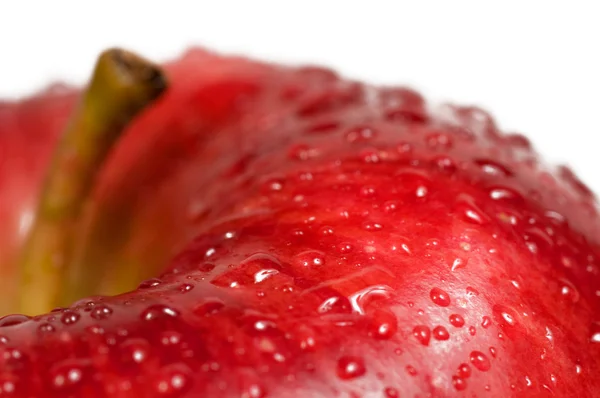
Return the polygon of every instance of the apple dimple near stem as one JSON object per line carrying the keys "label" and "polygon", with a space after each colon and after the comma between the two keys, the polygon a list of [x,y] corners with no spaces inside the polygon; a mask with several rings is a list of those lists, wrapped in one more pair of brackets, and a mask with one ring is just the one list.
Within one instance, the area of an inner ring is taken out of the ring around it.
{"label": "apple dimple near stem", "polygon": [[85,269],[85,265],[72,261],[74,251],[77,247],[79,222],[96,177],[110,151],[132,119],[161,96],[167,87],[167,82],[163,71],[156,65],[130,52],[119,49],[108,49],[99,56],[90,84],[82,96],[81,101],[53,155],[39,201],[36,217],[26,243],[20,265],[21,275],[18,311],[27,314],[38,314],[83,296],[92,289],[97,279],[94,275],[102,270]]}

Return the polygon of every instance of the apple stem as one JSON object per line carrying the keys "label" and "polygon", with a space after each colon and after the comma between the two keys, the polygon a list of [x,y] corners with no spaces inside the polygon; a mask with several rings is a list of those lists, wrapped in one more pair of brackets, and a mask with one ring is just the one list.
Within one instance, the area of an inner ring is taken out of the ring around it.
{"label": "apple stem", "polygon": [[50,310],[61,301],[61,295],[66,295],[64,279],[67,273],[85,276],[85,270],[72,270],[68,268],[81,266],[71,261],[81,217],[98,173],[115,143],[133,118],[162,94],[167,86],[166,78],[160,68],[135,54],[121,49],[108,49],[99,56],[90,84],[82,96],[81,102],[54,153],[41,194],[36,217],[27,241],[20,266],[22,280],[19,295],[19,309],[21,313],[34,315]]}

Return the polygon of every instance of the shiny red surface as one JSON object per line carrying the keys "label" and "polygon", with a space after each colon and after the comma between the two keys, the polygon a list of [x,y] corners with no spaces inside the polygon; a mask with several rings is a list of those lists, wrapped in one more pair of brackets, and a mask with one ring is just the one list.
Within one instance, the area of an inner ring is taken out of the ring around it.
{"label": "shiny red surface", "polygon": [[[428,397],[592,397],[600,394],[600,343],[599,220],[594,196],[566,169],[552,170],[540,163],[525,138],[500,132],[489,115],[479,109],[450,106],[429,109],[417,93],[403,88],[376,88],[340,79],[333,72],[316,68],[279,68],[195,51],[168,68],[174,86],[161,103],[136,122],[109,163],[96,193],[108,202],[121,195],[131,199],[132,234],[115,255],[114,268],[123,253],[148,262],[150,269],[166,262],[171,253],[179,252],[158,277],[122,296],[84,299],[70,307],[31,319],[14,315],[0,319],[0,396],[33,397]],[[5,147],[23,151],[26,163],[42,171],[44,156],[52,145],[41,130],[63,120],[71,106],[62,94],[48,94],[44,99],[0,106],[0,138],[15,140]],[[14,156],[0,166],[1,210],[12,222],[1,227],[7,239],[17,236],[14,224],[35,199],[35,187]],[[27,149],[20,139],[40,135],[40,142],[28,139]]]}

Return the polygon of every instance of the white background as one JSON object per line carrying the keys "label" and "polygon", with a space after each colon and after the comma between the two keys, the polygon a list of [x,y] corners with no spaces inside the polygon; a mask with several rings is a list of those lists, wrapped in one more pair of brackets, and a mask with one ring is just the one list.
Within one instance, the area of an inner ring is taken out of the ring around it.
{"label": "white background", "polygon": [[600,153],[597,144],[600,133],[600,3],[593,1],[378,1],[219,1],[171,2],[145,1],[2,1],[0,5],[0,97],[16,97],[32,93],[55,79],[83,83],[99,51],[109,46],[124,46],[159,60],[175,57],[191,44],[202,45],[227,53],[239,53],[287,63],[324,63],[351,77],[378,83],[404,83],[421,90],[435,101],[449,100],[482,106],[492,111],[503,128],[527,133],[542,154],[553,163],[569,163],[596,192],[600,192]]}

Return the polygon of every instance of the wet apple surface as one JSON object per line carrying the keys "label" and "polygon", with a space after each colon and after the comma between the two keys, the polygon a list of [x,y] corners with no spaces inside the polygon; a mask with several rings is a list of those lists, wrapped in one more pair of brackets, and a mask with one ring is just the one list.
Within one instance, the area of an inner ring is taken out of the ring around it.
{"label": "wet apple surface", "polygon": [[[0,395],[23,397],[401,397],[594,397],[600,389],[600,341],[599,220],[595,196],[566,168],[551,168],[541,162],[525,137],[501,132],[489,115],[476,107],[432,106],[410,88],[372,86],[343,79],[330,70],[314,67],[282,67],[195,50],[164,67],[170,84],[164,95],[132,122],[106,162],[94,187],[77,244],[82,247],[78,260],[95,274],[83,283],[86,295],[96,294],[45,314],[9,315],[0,320]],[[77,90],[52,90],[33,98],[0,105],[0,213],[5,221],[0,226],[4,314],[16,308],[19,255],[28,235],[48,161],[80,95]]]}

